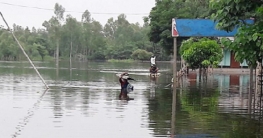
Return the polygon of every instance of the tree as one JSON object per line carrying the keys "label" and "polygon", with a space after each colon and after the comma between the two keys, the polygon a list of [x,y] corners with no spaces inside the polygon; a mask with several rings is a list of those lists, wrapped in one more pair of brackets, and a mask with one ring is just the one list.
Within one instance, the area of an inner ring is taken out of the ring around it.
{"label": "tree", "polygon": [[137,49],[136,45],[135,45],[133,40],[136,39],[134,36],[136,32],[136,27],[134,27],[134,24],[131,24],[127,21],[126,16],[127,15],[121,14],[120,14],[117,19],[118,20],[113,20],[113,18],[110,18],[106,24],[104,28],[104,34],[107,38],[106,39],[107,46],[106,49],[107,49],[105,53],[107,58],[123,59],[127,59],[131,58],[130,55],[131,55],[133,51]]}
{"label": "tree", "polygon": [[113,18],[112,18],[108,19],[108,20],[104,27],[104,32],[105,36],[111,40],[114,40],[115,38],[115,34],[117,27],[116,23]]}
{"label": "tree", "polygon": [[57,52],[58,49],[59,51],[59,37],[58,26],[60,26],[60,24],[58,20],[54,17],[53,17],[48,21],[44,21],[44,23],[42,24],[46,29],[46,30],[48,33],[48,39],[52,42],[49,44],[51,44],[50,48],[53,50],[49,53],[53,53],[55,58],[57,55],[55,54],[59,54]]}
{"label": "tree", "polygon": [[76,50],[76,45],[78,45],[80,40],[81,36],[82,29],[79,22],[74,18],[70,15],[67,15],[66,22],[63,26],[61,30],[62,34],[61,35],[61,48],[64,47],[61,50],[61,55],[65,57],[71,57],[74,53],[78,52]]}
{"label": "tree", "polygon": [[91,16],[89,11],[88,10],[84,10],[86,11],[82,14],[82,19],[80,20],[84,23],[89,23],[91,20]]}
{"label": "tree", "polygon": [[[137,23],[133,24],[128,21],[125,14],[120,14],[116,20],[110,18],[105,26],[103,26],[97,21],[91,18],[90,14],[87,9],[82,16],[81,22],[77,21],[74,17],[67,15],[64,23],[64,13],[65,9],[60,5],[56,3],[54,9],[54,15],[48,20],[43,22],[44,29],[36,29],[33,27],[31,32],[28,27],[24,28],[18,25],[13,25],[13,29],[15,34],[30,57],[38,60],[41,55],[42,59],[47,56],[53,56],[58,59],[60,57],[67,59],[69,55],[76,57],[81,57],[81,59],[98,59],[102,60],[109,59],[129,59],[134,51],[138,49],[146,50],[148,52],[154,52],[157,56],[158,60],[169,60],[169,56],[164,56],[163,48],[159,46],[161,44],[154,44],[149,41],[147,34],[150,30],[150,26],[146,22],[142,27]],[[4,60],[22,60],[23,55],[14,42],[12,36],[0,27],[0,57]],[[71,50],[73,52],[69,54]]]}
{"label": "tree", "polygon": [[143,60],[141,61],[145,60],[149,60],[149,58],[152,54],[152,53],[142,49],[138,49],[134,51],[131,56],[132,56],[133,59],[138,60]]}
{"label": "tree", "polygon": [[43,26],[47,28],[45,29],[49,32],[50,36],[53,40],[53,41],[56,45],[56,63],[58,67],[59,61],[58,63],[59,57],[59,43],[61,36],[61,22],[64,18],[63,15],[64,17],[65,8],[62,7],[62,5],[60,5],[57,3],[56,2],[54,9],[55,18],[53,15],[52,18],[48,21],[44,21]]}
{"label": "tree", "polygon": [[12,33],[7,32],[3,32],[0,36],[0,50],[1,48],[0,53],[0,58],[3,60],[17,60],[17,58],[19,54],[18,54],[20,51],[19,47],[16,44],[11,34]]}
{"label": "tree", "polygon": [[216,40],[212,40],[205,38],[195,40],[192,38],[188,40],[183,42],[181,47],[180,49],[180,53],[185,61],[187,62],[190,68],[195,69],[199,68],[200,69],[202,68],[206,69],[209,65],[216,66],[220,63],[223,57],[222,49]]}
{"label": "tree", "polygon": [[37,49],[41,57],[42,61],[44,61],[44,57],[47,55],[47,51],[44,46],[38,45],[37,44]]}
{"label": "tree", "polygon": [[[171,30],[172,18],[204,18],[208,16],[209,0],[156,0],[156,5],[152,9],[148,18],[144,18],[144,21],[150,21],[149,26],[150,26],[149,39],[151,42],[156,43],[160,43],[159,45],[163,47],[165,50],[167,54],[169,54],[173,52],[173,39],[171,35]],[[177,40],[178,44],[177,43],[178,47],[179,47],[182,41],[188,39],[188,38],[179,37]]]}
{"label": "tree", "polygon": [[[263,13],[263,1],[259,0],[224,0],[216,1],[214,0],[210,2],[210,10],[215,11],[212,15],[212,19],[218,22],[217,28],[221,30],[232,31],[235,27],[239,27],[238,31],[233,42],[223,38],[222,42],[224,45],[226,47],[234,52],[235,52],[235,59],[240,62],[246,60],[248,65],[254,67],[256,66],[256,61],[262,62],[263,50],[262,44],[263,32],[263,25],[262,27],[263,19],[262,17]],[[248,24],[245,20],[252,17],[254,18],[254,24]]]}
{"label": "tree", "polygon": [[83,55],[89,56],[89,52],[92,45],[91,43],[92,35],[92,29],[91,31],[92,27],[91,21],[90,17],[91,18],[89,13],[87,9],[82,15],[82,19],[81,24],[82,24],[81,28],[82,26],[81,37],[80,35],[81,39],[80,41],[81,43],[77,48],[77,50],[76,50],[78,54]]}
{"label": "tree", "polygon": [[47,49],[48,45],[46,40],[44,38],[38,37],[35,39],[35,41],[34,45],[36,45],[38,51],[40,56],[41,56],[42,61],[44,61],[44,57],[48,55],[48,50]]}

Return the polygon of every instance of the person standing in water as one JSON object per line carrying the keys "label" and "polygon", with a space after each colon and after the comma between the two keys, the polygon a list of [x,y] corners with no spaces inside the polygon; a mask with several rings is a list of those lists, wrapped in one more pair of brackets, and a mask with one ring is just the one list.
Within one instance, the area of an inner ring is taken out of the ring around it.
{"label": "person standing in water", "polygon": [[155,65],[155,58],[157,58],[153,55],[152,55],[150,60],[151,64],[151,66]]}
{"label": "person standing in water", "polygon": [[152,55],[150,60],[151,64],[150,70],[149,68],[150,73],[157,73],[158,69],[155,62],[156,56]]}
{"label": "person standing in water", "polygon": [[123,73],[119,76],[119,81],[121,85],[121,91],[119,95],[119,99],[123,99],[121,98],[125,99],[129,99],[128,94],[127,88],[128,84],[129,84],[128,79],[129,78],[128,73],[125,72]]}

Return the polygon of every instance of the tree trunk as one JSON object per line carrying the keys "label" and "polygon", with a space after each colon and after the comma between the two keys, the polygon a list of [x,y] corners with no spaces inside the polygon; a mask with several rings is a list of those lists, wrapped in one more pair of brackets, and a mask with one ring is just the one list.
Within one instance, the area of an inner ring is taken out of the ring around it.
{"label": "tree trunk", "polygon": [[202,74],[201,76],[202,70],[201,66],[200,68],[199,66],[199,83],[201,82],[201,78]]}
{"label": "tree trunk", "polygon": [[71,71],[72,59],[72,37],[71,39],[70,52],[70,56],[69,54],[70,58],[70,69]]}
{"label": "tree trunk", "polygon": [[72,39],[71,41],[70,54],[70,81],[71,83],[72,71]]}
{"label": "tree trunk", "polygon": [[250,66],[250,85],[249,89],[250,87],[249,92],[249,96],[248,109],[248,113],[251,114],[252,100],[253,86],[253,68],[254,67]]}
{"label": "tree trunk", "polygon": [[56,46],[57,44],[56,51],[56,65],[59,66],[59,40],[57,38],[57,41]]}

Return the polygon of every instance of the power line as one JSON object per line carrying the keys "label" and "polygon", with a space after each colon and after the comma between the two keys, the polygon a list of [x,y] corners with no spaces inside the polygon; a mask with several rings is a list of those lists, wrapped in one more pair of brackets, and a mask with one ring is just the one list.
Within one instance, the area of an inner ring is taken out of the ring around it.
{"label": "power line", "polygon": [[[28,6],[15,4],[8,3],[4,2],[0,2],[0,4],[2,4],[6,5],[19,7],[26,8],[31,8],[35,9],[42,10],[54,11],[54,9],[45,8],[37,7]],[[130,15],[147,15],[150,13],[108,13],[94,12],[90,12],[90,14],[102,14],[113,15],[117,14],[117,15],[121,14]],[[85,12],[73,11],[69,11],[65,10],[65,12],[72,13],[83,13]]]}
{"label": "power line", "polygon": [[36,7],[32,7],[28,6],[20,5],[13,4],[4,2],[0,2],[2,4],[13,6],[22,7],[27,8],[31,8],[45,10],[54,10],[52,9],[44,8]]}

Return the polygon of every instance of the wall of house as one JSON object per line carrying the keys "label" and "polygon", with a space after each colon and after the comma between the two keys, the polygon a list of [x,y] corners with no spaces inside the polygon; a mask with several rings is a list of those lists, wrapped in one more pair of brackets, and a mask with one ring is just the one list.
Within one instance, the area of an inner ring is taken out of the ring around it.
{"label": "wall of house", "polygon": [[[224,49],[223,50],[223,55],[224,55],[222,60],[219,65],[220,68],[221,66],[224,67],[230,67],[231,61],[231,54],[230,50]],[[243,63],[240,63],[240,66],[245,67],[247,67],[248,66],[245,60]]]}
{"label": "wall of house", "polygon": [[231,56],[230,58],[231,54],[230,51],[225,49],[223,49],[223,58],[219,65],[220,66],[230,66],[230,60]]}

